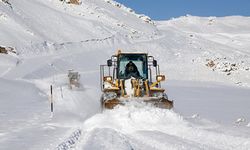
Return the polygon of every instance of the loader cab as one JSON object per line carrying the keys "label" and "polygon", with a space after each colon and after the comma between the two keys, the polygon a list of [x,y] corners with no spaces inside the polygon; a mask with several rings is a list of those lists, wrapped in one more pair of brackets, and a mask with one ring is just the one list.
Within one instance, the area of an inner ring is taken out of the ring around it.
{"label": "loader cab", "polygon": [[137,78],[144,79],[148,79],[148,63],[147,54],[134,54],[128,53],[130,54],[122,53],[118,55],[117,60],[117,71],[116,76],[117,74],[117,79],[127,79],[132,77]]}
{"label": "loader cab", "polygon": [[[103,91],[104,83],[104,79],[109,79],[109,82],[114,82],[122,80],[130,79],[131,77],[136,79],[140,79],[143,81],[148,81],[150,86],[155,80],[159,81],[162,76],[160,73],[160,69],[159,66],[153,56],[148,55],[147,53],[133,52],[122,52],[118,51],[117,54],[111,56],[111,59],[108,59],[106,65],[100,65],[100,82],[101,88]],[[161,87],[160,83],[158,83],[157,86]],[[116,83],[117,84],[120,82]]]}

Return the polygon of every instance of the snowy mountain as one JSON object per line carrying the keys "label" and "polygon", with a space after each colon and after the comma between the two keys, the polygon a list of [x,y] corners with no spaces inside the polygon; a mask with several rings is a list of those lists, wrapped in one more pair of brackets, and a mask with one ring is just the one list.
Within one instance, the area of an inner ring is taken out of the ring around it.
{"label": "snowy mountain", "polygon": [[[0,0],[0,125],[0,148],[5,150],[24,149],[115,149],[131,150],[146,149],[234,149],[245,150],[250,149],[250,108],[249,93],[250,83],[250,17],[235,16],[221,17],[198,17],[189,15],[165,21],[153,21],[145,15],[136,14],[133,10],[112,0],[82,0],[80,5],[69,4],[59,0]],[[147,52],[158,60],[162,73],[166,74],[169,80],[162,85],[167,89],[169,97],[174,100],[175,106],[174,110],[164,110],[147,106],[137,106],[131,105],[101,112],[100,108],[99,65],[105,63],[108,58],[115,53],[118,48],[124,51],[136,51]],[[67,74],[71,68],[81,73],[81,88],[76,90],[69,90]],[[50,112],[49,93],[51,84],[54,88],[55,111],[52,118]]]}

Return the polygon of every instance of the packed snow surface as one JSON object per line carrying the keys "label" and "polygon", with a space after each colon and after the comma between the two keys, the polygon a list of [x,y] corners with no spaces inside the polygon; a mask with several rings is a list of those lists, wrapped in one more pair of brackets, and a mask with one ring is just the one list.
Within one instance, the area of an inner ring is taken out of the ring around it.
{"label": "packed snow surface", "polygon": [[[250,18],[239,16],[217,17],[198,17],[188,15],[166,21],[153,21],[147,16],[137,14],[131,9],[112,0],[82,0],[81,5],[73,5],[57,0],[0,0],[0,46],[14,48],[6,54],[0,53],[0,149],[7,150],[25,149],[36,150],[52,149],[65,150],[73,149],[80,150],[98,150],[103,149],[140,150],[191,149],[250,150],[250,145],[250,91]],[[99,65],[104,64],[117,49],[130,52],[146,52],[154,56],[161,68],[161,73],[166,75],[169,80],[161,85],[166,89],[169,98],[174,100],[174,110],[159,109],[142,103],[132,103],[109,110],[102,111],[100,104]],[[80,88],[69,89],[67,73],[70,68],[80,73]],[[54,113],[50,113],[50,85],[53,86]]]}

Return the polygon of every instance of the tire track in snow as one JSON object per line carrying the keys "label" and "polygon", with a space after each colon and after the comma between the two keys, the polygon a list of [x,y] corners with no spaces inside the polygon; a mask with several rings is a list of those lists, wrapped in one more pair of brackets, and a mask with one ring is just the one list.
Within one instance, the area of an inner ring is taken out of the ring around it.
{"label": "tire track in snow", "polygon": [[75,145],[79,139],[82,133],[83,132],[79,129],[77,129],[77,130],[73,132],[71,136],[65,140],[65,141],[58,145],[56,149],[59,150],[68,150],[72,148],[74,148]]}

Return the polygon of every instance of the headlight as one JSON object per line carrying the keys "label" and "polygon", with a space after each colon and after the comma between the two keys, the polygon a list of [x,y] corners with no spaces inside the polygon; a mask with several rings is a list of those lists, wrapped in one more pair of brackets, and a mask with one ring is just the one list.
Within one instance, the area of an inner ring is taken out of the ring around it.
{"label": "headlight", "polygon": [[165,75],[158,75],[157,74],[156,79],[158,82],[166,80],[165,79]]}
{"label": "headlight", "polygon": [[112,82],[112,76],[106,76],[105,78],[104,76],[104,81],[107,82]]}

